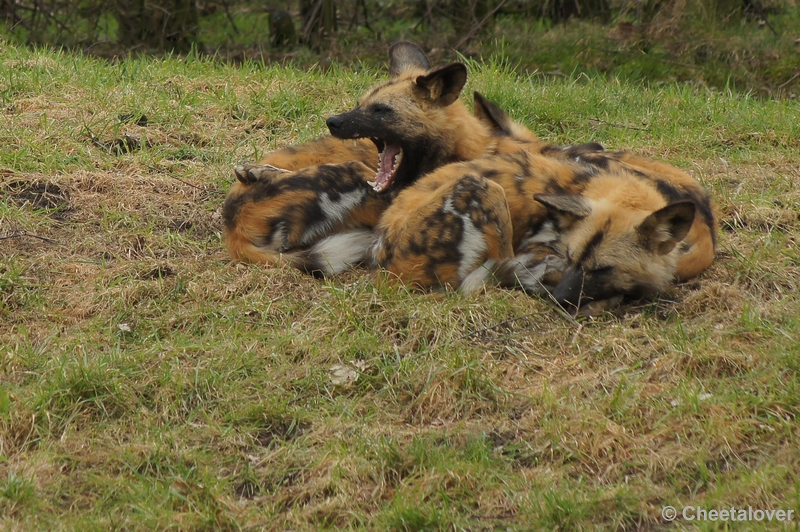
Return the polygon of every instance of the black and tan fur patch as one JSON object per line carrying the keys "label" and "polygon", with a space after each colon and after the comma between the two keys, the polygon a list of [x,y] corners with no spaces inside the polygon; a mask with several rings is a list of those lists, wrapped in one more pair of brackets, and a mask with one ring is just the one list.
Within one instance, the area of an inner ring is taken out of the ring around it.
{"label": "black and tan fur patch", "polygon": [[[374,227],[384,210],[399,192],[427,173],[448,163],[482,156],[494,150],[498,137],[490,129],[488,122],[470,114],[458,98],[466,79],[466,67],[460,62],[432,69],[423,52],[412,43],[397,43],[390,51],[390,80],[376,87],[363,96],[354,110],[329,118],[328,125],[333,135],[273,152],[256,165],[244,165],[235,169],[237,181],[228,193],[223,207],[224,239],[231,256],[239,260],[271,264],[283,259],[305,270],[327,274],[339,272],[346,267],[339,259],[352,263],[368,254],[368,249],[340,254],[339,248],[357,243],[363,247],[365,239],[360,231]],[[342,242],[336,240],[336,234],[342,234]]]}

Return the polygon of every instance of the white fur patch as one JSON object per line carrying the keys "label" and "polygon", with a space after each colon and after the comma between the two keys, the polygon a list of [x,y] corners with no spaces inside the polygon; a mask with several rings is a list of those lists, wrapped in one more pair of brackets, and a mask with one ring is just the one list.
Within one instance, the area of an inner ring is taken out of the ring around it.
{"label": "white fur patch", "polygon": [[373,244],[370,251],[370,256],[372,260],[373,266],[377,266],[376,256],[384,251],[385,243],[385,239],[384,235],[381,231],[378,236],[374,240]]}
{"label": "white fur patch", "polygon": [[479,266],[465,277],[459,286],[459,290],[467,294],[472,293],[482,288],[486,284],[486,279],[492,275],[497,264],[494,259],[489,259]]}
{"label": "white fur patch", "polygon": [[340,220],[363,200],[366,190],[362,189],[356,189],[354,191],[340,195],[339,199],[335,201],[331,200],[326,192],[320,194],[319,204],[325,216],[331,219]]}
{"label": "white fur patch", "polygon": [[301,240],[302,244],[310,244],[329,231],[334,224],[344,219],[347,214],[360,204],[366,194],[366,190],[362,189],[357,189],[351,192],[340,194],[337,200],[331,200],[327,192],[321,192],[318,203],[323,215],[323,219],[314,224],[309,226],[303,234]]}
{"label": "white fur patch", "polygon": [[458,279],[465,279],[470,272],[475,268],[476,263],[484,257],[487,249],[487,245],[483,233],[473,224],[469,215],[456,211],[453,205],[452,199],[448,198],[445,202],[442,211],[458,216],[462,220],[463,230],[462,238],[458,248],[462,258],[459,265],[458,274]]}
{"label": "white fur patch", "polygon": [[267,247],[268,250],[274,250],[278,252],[284,252],[287,247],[287,233],[288,233],[285,221],[280,221],[274,227],[270,241]]}
{"label": "white fur patch", "polygon": [[546,273],[553,270],[563,271],[567,266],[559,256],[549,255],[542,261],[533,263],[533,256],[529,254],[522,254],[503,263],[499,268],[498,276],[501,285],[507,287],[520,287],[528,293],[542,295],[547,294],[547,289],[541,282]]}
{"label": "white fur patch", "polygon": [[546,221],[535,234],[526,233],[519,245],[518,249],[523,248],[529,244],[538,243],[542,243],[549,244],[558,241],[561,235],[556,229],[552,221]]}
{"label": "white fur patch", "polygon": [[309,250],[308,255],[314,262],[313,269],[322,271],[324,275],[335,275],[343,272],[351,268],[355,265],[367,259],[373,244],[373,232],[365,230],[354,230],[329,236],[321,240]]}
{"label": "white fur patch", "polygon": [[541,282],[542,279],[547,270],[547,266],[543,263],[539,263],[528,267],[524,262],[516,261],[513,267],[513,271],[516,281],[526,292],[534,294],[541,294],[545,292],[545,289]]}

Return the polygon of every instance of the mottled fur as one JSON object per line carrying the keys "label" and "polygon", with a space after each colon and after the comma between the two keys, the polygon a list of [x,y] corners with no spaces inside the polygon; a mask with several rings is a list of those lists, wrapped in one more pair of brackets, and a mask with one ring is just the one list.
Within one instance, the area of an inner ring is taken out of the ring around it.
{"label": "mottled fur", "polygon": [[[422,288],[448,287],[475,290],[488,280],[554,298],[561,306],[578,308],[587,303],[597,308],[624,295],[646,295],[661,291],[677,280],[693,277],[709,266],[714,258],[716,221],[709,195],[697,181],[675,167],[626,152],[607,152],[597,143],[561,148],[545,143],[476,92],[474,116],[457,100],[466,79],[466,68],[458,62],[433,70],[419,47],[399,42],[390,52],[391,79],[366,93],[354,110],[327,119],[331,133],[340,139],[357,139],[352,148],[330,137],[276,152],[258,165],[236,168],[238,181],[224,202],[225,242],[233,258],[270,263],[285,257],[292,265],[313,273],[336,274],[363,260],[389,271],[404,281]],[[365,138],[379,148],[374,152]]]}
{"label": "mottled fur", "polygon": [[[373,255],[376,264],[407,282],[421,288],[442,287],[457,288],[470,273],[487,260],[501,260],[513,257],[511,222],[504,191],[500,186],[477,173],[461,173],[465,164],[456,164],[446,166],[422,178],[402,192],[383,215],[376,229],[377,237]],[[455,171],[459,175],[453,180]]]}
{"label": "mottled fur", "polygon": [[324,164],[336,164],[354,161],[361,161],[374,172],[377,168],[378,152],[373,142],[363,139],[345,141],[329,136],[324,136],[306,143],[286,147],[272,152],[259,162],[258,165],[270,165],[279,168],[293,171]]}
{"label": "mottled fur", "polygon": [[[330,234],[350,229],[373,228],[387,203],[386,199],[377,195],[364,179],[372,173],[363,163],[356,161],[337,165],[321,165],[290,172],[274,170],[269,174],[262,166],[240,170],[258,174],[258,178],[234,195],[229,194],[223,206],[224,234],[226,246],[233,259],[264,263],[275,263],[281,259],[281,254],[307,248]],[[290,254],[285,260],[294,260]]]}
{"label": "mottled fur", "polygon": [[[597,143],[561,148],[544,145],[530,132],[500,115],[501,111],[494,109],[497,130],[505,132],[505,139],[497,143],[497,155],[443,167],[413,187],[431,203],[437,202],[425,189],[427,180],[436,176],[438,190],[444,190],[444,183],[454,183],[464,179],[487,180],[503,188],[511,225],[500,227],[498,234],[510,232],[514,258],[498,259],[487,254],[485,262],[469,275],[447,280],[448,284],[472,290],[480,286],[483,279],[492,275],[503,285],[520,286],[530,292],[551,295],[559,304],[576,308],[585,303],[611,300],[620,295],[649,295],[667,288],[671,283],[698,275],[712,263],[714,257],[716,221],[710,197],[697,181],[675,167],[626,152],[606,152]],[[427,225],[440,223],[430,217],[413,224],[402,224],[406,235],[418,235]],[[485,232],[480,235],[466,235],[479,241],[469,246],[462,242],[455,246],[489,248],[494,236]],[[476,210],[481,211],[497,203],[488,197],[474,202]],[[381,219],[378,230],[384,230],[386,222],[394,213],[396,202]],[[411,242],[398,244],[398,249],[407,249]],[[428,277],[429,284],[436,285],[436,280]],[[398,260],[396,250],[391,259]]]}
{"label": "mottled fur", "polygon": [[[397,43],[390,51],[390,80],[367,92],[354,110],[327,119],[332,136],[273,152],[258,164],[236,167],[237,181],[228,193],[223,207],[224,241],[231,256],[238,260],[272,264],[282,259],[304,270],[326,274],[336,273],[368,256],[369,248],[361,231],[374,227],[384,210],[402,189],[423,175],[447,163],[479,157],[492,152],[498,137],[490,128],[487,121],[471,115],[458,99],[466,79],[466,67],[459,62],[433,69],[422,51],[411,43]],[[334,252],[338,246],[358,246],[349,253]],[[382,188],[368,182],[372,179],[383,182]]]}

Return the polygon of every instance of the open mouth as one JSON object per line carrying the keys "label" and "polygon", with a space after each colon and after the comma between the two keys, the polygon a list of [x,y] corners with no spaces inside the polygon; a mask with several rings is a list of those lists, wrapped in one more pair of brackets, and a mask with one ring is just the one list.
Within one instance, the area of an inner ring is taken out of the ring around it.
{"label": "open mouth", "polygon": [[387,190],[395,179],[399,168],[403,159],[403,151],[399,144],[375,138],[371,139],[379,150],[379,160],[378,169],[374,181],[367,182],[375,192],[381,193]]}

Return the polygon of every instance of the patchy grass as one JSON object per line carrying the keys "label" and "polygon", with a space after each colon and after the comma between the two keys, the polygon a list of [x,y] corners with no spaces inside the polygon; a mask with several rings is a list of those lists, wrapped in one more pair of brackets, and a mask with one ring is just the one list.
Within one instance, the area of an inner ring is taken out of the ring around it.
{"label": "patchy grass", "polygon": [[[498,20],[493,35],[483,37],[484,43],[477,42],[468,51],[486,57],[493,54],[513,63],[518,70],[543,72],[551,76],[567,77],[582,73],[592,76],[602,75],[657,87],[676,82],[754,94],[760,97],[787,97],[795,100],[800,92],[800,60],[797,28],[800,18],[797,6],[787,6],[768,16],[769,25],[759,18],[724,23],[711,17],[689,12],[670,14],[668,9],[650,23],[638,24],[632,12],[618,15],[614,23],[605,26],[586,21],[572,21],[566,24],[550,25],[538,21],[503,18]],[[698,8],[700,2],[688,2],[687,11]]]}
{"label": "patchy grass", "polygon": [[[472,297],[447,293],[417,294],[357,272],[324,283],[290,270],[230,264],[214,216],[230,183],[232,164],[258,159],[268,149],[312,138],[323,131],[324,117],[352,106],[358,94],[385,74],[333,66],[325,73],[247,63],[238,67],[192,58],[132,59],[111,63],[69,54],[1,46],[0,51],[0,528],[16,530],[132,529],[383,529],[402,530],[659,529],[663,505],[724,509],[733,506],[800,511],[797,416],[800,405],[800,234],[800,110],[796,101],[767,101],[685,85],[650,87],[582,75],[562,80],[517,73],[501,64],[471,64],[470,89],[480,90],[544,137],[561,144],[595,141],[665,159],[696,175],[717,198],[722,227],[718,260],[709,271],[652,301],[636,303],[590,321],[568,322],[541,300],[496,288]],[[716,530],[719,524],[678,521],[675,528]],[[773,523],[751,523],[748,529],[781,529]]]}

